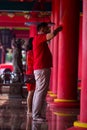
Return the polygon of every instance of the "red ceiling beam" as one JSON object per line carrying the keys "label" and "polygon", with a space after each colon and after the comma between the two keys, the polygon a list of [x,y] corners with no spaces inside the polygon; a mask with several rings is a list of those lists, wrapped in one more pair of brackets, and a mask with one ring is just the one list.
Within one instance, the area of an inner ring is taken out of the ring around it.
{"label": "red ceiling beam", "polygon": [[27,19],[23,16],[18,16],[10,17],[6,15],[7,16],[0,16],[0,26],[4,26],[7,27],[5,26],[14,27],[26,27],[25,23],[28,22],[41,22],[45,21],[46,22],[50,22],[50,17],[45,16],[47,17],[39,17],[41,18],[36,17],[32,17],[29,19]]}

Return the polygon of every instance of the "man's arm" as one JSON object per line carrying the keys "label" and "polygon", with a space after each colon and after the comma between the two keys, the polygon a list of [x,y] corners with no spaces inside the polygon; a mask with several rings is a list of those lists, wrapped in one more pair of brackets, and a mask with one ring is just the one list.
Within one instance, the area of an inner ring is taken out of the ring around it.
{"label": "man's arm", "polygon": [[52,40],[51,39],[58,34],[58,32],[60,32],[61,31],[63,27],[61,26],[57,27],[52,33],[48,33],[46,36],[47,41],[48,40]]}

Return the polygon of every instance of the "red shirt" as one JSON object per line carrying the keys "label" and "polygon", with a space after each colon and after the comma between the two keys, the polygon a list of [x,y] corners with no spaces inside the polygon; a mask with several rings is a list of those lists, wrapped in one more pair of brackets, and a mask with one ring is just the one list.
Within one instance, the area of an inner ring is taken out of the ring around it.
{"label": "red shirt", "polygon": [[[34,51],[30,50],[28,51],[27,52],[26,60],[27,64],[27,67],[26,74],[33,74],[33,52]],[[35,89],[35,84],[26,83],[28,84],[26,84],[27,86],[27,90],[30,91]]]}
{"label": "red shirt", "polygon": [[29,51],[27,51],[26,61],[27,63],[27,67],[26,74],[32,74],[33,72],[33,51],[31,50]]}
{"label": "red shirt", "polygon": [[47,41],[46,38],[46,34],[38,34],[34,37],[33,44],[33,48],[34,62],[34,70],[46,68],[48,68],[52,67],[52,55],[49,49],[48,45],[46,41]]}

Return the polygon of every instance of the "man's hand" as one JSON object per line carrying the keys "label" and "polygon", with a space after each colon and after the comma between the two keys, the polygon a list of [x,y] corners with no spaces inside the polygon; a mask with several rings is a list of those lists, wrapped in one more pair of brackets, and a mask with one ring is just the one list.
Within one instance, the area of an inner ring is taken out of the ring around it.
{"label": "man's hand", "polygon": [[60,26],[56,28],[53,32],[54,36],[56,36],[58,32],[62,30],[63,28],[61,25]]}
{"label": "man's hand", "polygon": [[48,33],[46,36],[47,41],[48,40],[52,40],[51,39],[58,34],[58,32],[62,31],[63,28],[62,25],[58,26],[52,33]]}
{"label": "man's hand", "polygon": [[58,28],[59,31],[62,31],[63,28],[61,24]]}

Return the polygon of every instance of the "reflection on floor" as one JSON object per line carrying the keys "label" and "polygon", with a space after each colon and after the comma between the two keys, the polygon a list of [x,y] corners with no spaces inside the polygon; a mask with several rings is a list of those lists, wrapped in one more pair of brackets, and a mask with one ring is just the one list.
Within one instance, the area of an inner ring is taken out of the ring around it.
{"label": "reflection on floor", "polygon": [[48,102],[47,109],[47,116],[48,122],[42,123],[37,122],[33,121],[32,122],[32,117],[28,116],[27,117],[26,106],[26,97],[25,99],[19,98],[9,98],[8,95],[3,95],[5,94],[1,95],[0,96],[0,130],[65,130],[70,127],[73,126],[73,122],[77,120],[77,116],[79,113],[79,109],[75,109],[69,108],[71,109],[67,109],[61,108],[63,109],[57,108],[51,108],[49,103]]}

